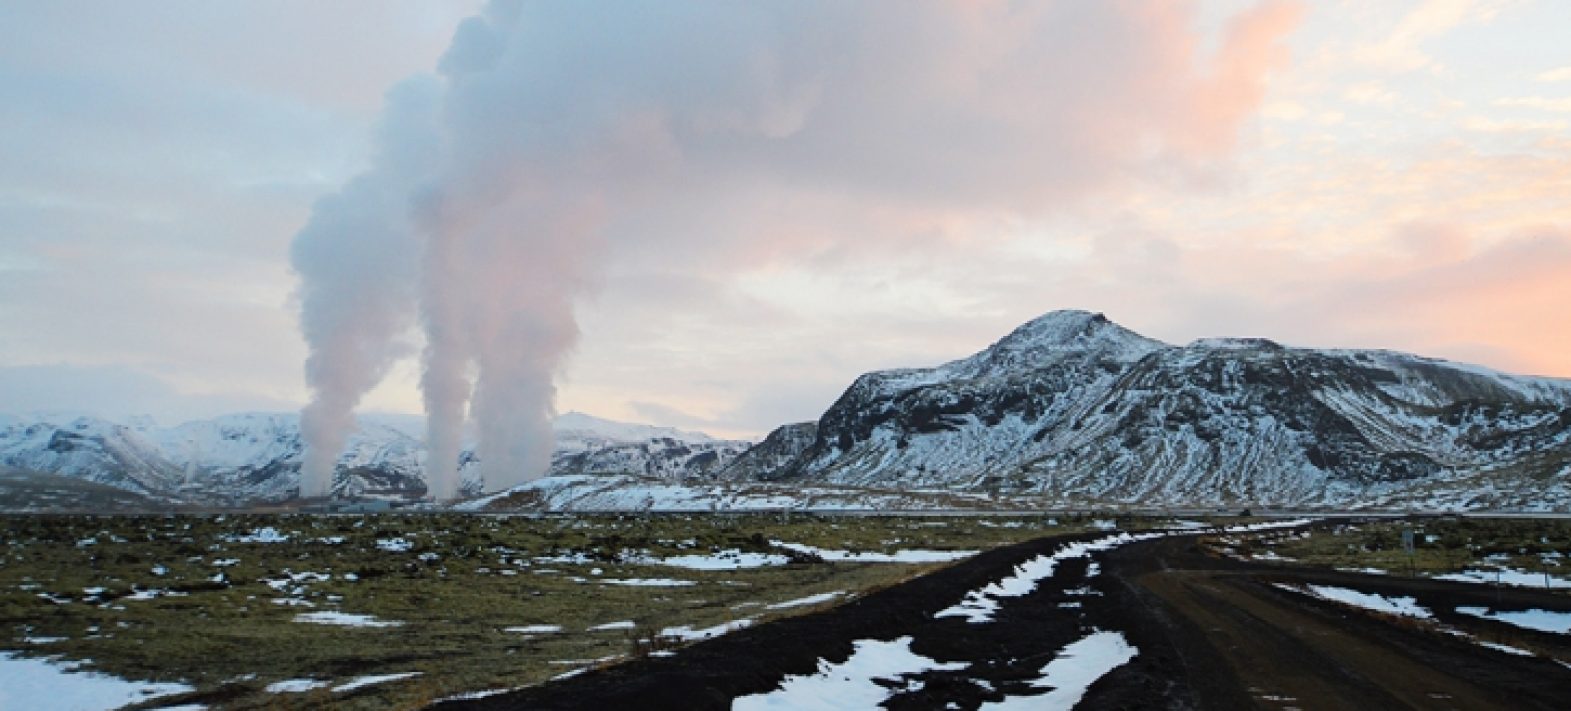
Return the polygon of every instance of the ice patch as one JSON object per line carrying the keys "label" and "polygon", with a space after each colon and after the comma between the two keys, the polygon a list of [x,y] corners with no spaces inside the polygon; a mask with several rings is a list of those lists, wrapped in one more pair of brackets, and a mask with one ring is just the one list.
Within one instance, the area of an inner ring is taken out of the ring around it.
{"label": "ice patch", "polygon": [[77,665],[50,659],[22,658],[0,650],[0,709],[112,709],[135,703],[143,703],[159,697],[195,691],[193,687],[182,684],[131,681],[99,672],[75,670]]}
{"label": "ice patch", "polygon": [[1103,676],[1137,656],[1138,652],[1119,632],[1099,631],[1082,638],[1067,646],[1041,670],[1041,677],[1030,684],[1033,688],[1052,689],[1043,695],[1006,697],[1004,701],[982,704],[981,710],[1004,711],[1012,709],[1055,710],[1069,711],[1079,702],[1091,685]]}
{"label": "ice patch", "polygon": [[820,659],[817,673],[809,676],[788,676],[775,691],[740,697],[733,700],[732,711],[746,711],[780,709],[798,710],[864,708],[874,708],[892,696],[892,689],[881,685],[878,680],[891,680],[932,670],[959,670],[968,666],[964,662],[942,663],[913,653],[910,649],[911,636],[890,641],[860,640],[854,642],[854,652],[844,663],[832,664]]}
{"label": "ice patch", "polygon": [[1538,609],[1522,611],[1512,611],[1490,612],[1485,607],[1456,607],[1457,613],[1498,621],[1526,629],[1559,634],[1571,634],[1571,613]]}

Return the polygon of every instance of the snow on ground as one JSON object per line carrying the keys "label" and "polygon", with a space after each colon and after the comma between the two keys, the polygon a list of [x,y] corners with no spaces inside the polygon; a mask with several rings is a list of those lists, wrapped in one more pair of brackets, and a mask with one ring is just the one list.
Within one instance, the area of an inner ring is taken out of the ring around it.
{"label": "snow on ground", "polygon": [[885,563],[902,563],[907,564],[955,561],[975,555],[980,551],[972,550],[946,551],[942,550],[922,550],[918,549],[900,550],[892,554],[872,552],[857,552],[820,548],[809,545],[772,540],[771,545],[801,553],[815,555],[826,561],[834,562]]}
{"label": "snow on ground", "polygon": [[1103,551],[1134,542],[1166,536],[1162,533],[1131,534],[1120,533],[1089,541],[1081,541],[1065,544],[1052,554],[1037,556],[1016,566],[1010,576],[979,589],[968,592],[961,602],[936,613],[935,617],[961,617],[974,624],[991,622],[1002,598],[1023,596],[1034,590],[1039,581],[1053,576],[1059,562],[1064,560],[1089,556],[1092,552]]}
{"label": "snow on ground", "polygon": [[751,626],[753,620],[749,618],[724,623],[706,628],[694,629],[687,625],[663,628],[660,633],[660,637],[670,637],[684,641],[701,640],[719,636]]}
{"label": "snow on ground", "polygon": [[1500,584],[1521,587],[1527,587],[1563,589],[1571,589],[1571,580],[1518,569],[1505,569],[1489,570],[1469,569],[1461,572],[1434,576],[1433,579],[1480,584]]}
{"label": "snow on ground", "polygon": [[1296,527],[1312,523],[1314,519],[1304,518],[1271,521],[1225,527],[1223,531],[1228,533],[1249,532]]}
{"label": "snow on ground", "polygon": [[1571,613],[1538,609],[1522,611],[1509,611],[1491,612],[1486,607],[1456,607],[1457,613],[1498,621],[1526,629],[1561,634],[1571,634]]}
{"label": "snow on ground", "polygon": [[692,554],[645,561],[641,560],[634,562],[654,564],[697,570],[733,570],[784,565],[791,561],[787,556],[776,554],[754,553],[745,553],[737,549],[729,549],[705,555]]}
{"label": "snow on ground", "polygon": [[794,607],[818,604],[832,600],[845,594],[845,591],[832,591],[767,605],[766,609],[773,610],[786,609]]}
{"label": "snow on ground", "polygon": [[222,539],[228,542],[237,543],[270,544],[290,541],[290,536],[282,533],[272,527],[262,527],[254,530],[248,534],[241,536],[223,536]]}
{"label": "snow on ground", "polygon": [[748,711],[778,709],[803,710],[823,709],[874,708],[892,695],[892,690],[878,682],[932,670],[958,670],[968,666],[964,662],[942,663],[913,653],[910,649],[911,637],[907,636],[890,641],[860,640],[854,642],[854,652],[845,662],[833,664],[820,660],[817,673],[809,676],[788,676],[775,691],[740,697],[733,700],[732,711]]}
{"label": "snow on ground", "polygon": [[94,711],[118,708],[129,704],[146,702],[158,697],[190,692],[195,688],[183,684],[130,681],[99,672],[75,671],[76,665],[52,659],[22,658],[0,650],[0,709],[58,709],[62,711]]}
{"label": "snow on ground", "polygon": [[1069,644],[1041,670],[1041,677],[1030,684],[1033,688],[1050,689],[1046,694],[1031,696],[1011,696],[1001,702],[985,703],[981,708],[988,711],[1003,711],[1022,709],[1052,711],[1072,709],[1083,697],[1091,685],[1103,676],[1137,656],[1138,650],[1129,644],[1120,632],[1098,631]]}
{"label": "snow on ground", "polygon": [[514,633],[535,634],[548,634],[561,633],[563,629],[562,625],[539,624],[534,625],[518,626],[504,628],[504,632]]}
{"label": "snow on ground", "polygon": [[1415,598],[1406,596],[1398,597],[1391,597],[1339,587],[1312,584],[1302,587],[1281,583],[1275,583],[1278,588],[1380,613],[1424,619],[1433,619],[1432,612],[1426,608],[1418,605]]}
{"label": "snow on ground", "polygon": [[328,685],[327,681],[301,678],[283,680],[272,683],[265,687],[264,691],[268,693],[301,693]]}
{"label": "snow on ground", "polygon": [[297,622],[353,627],[380,628],[401,626],[403,623],[399,621],[382,620],[370,615],[350,613],[335,611],[320,611],[299,614],[293,619]]}
{"label": "snow on ground", "polygon": [[511,692],[526,688],[525,686],[517,686],[466,692],[438,699],[436,703],[443,703],[451,701],[476,700]]}
{"label": "snow on ground", "polygon": [[413,543],[403,538],[390,538],[388,539],[381,539],[376,541],[377,548],[387,552],[405,552],[413,549]]}
{"label": "snow on ground", "polygon": [[610,579],[601,579],[597,582],[615,585],[641,587],[683,587],[696,585],[695,581],[675,579],[651,578]]}
{"label": "snow on ground", "polygon": [[635,629],[636,625],[632,620],[622,620],[589,627],[588,631],[630,630]]}
{"label": "snow on ground", "polygon": [[1473,640],[1477,645],[1516,656],[1526,656],[1530,657],[1537,656],[1533,653],[1522,649],[1504,644],[1474,639]]}
{"label": "snow on ground", "polygon": [[350,691],[365,687],[418,676],[424,673],[416,671],[388,674],[362,676],[340,685],[333,687],[332,691],[339,693]]}

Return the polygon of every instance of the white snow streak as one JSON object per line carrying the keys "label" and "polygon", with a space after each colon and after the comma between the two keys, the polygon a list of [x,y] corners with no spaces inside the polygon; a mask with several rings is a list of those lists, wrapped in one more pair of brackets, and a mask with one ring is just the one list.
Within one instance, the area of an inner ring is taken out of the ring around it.
{"label": "white snow streak", "polygon": [[891,641],[859,640],[853,643],[855,651],[845,662],[833,664],[820,660],[817,674],[807,676],[788,676],[775,691],[735,698],[732,707],[732,711],[753,711],[779,709],[799,711],[873,708],[890,697],[892,691],[874,680],[894,679],[931,670],[958,670],[966,667],[966,663],[940,663],[912,652],[909,647],[913,638],[906,636]]}

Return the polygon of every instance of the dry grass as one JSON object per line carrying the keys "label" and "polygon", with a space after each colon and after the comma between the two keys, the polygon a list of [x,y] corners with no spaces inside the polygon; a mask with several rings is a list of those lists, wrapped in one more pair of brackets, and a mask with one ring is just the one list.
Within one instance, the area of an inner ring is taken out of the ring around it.
{"label": "dry grass", "polygon": [[[456,693],[536,684],[581,666],[603,664],[681,644],[663,630],[680,626],[701,629],[743,619],[759,621],[813,610],[813,605],[770,610],[768,605],[838,590],[856,594],[892,585],[935,566],[825,562],[799,556],[790,564],[731,571],[703,571],[653,564],[648,559],[729,550],[781,554],[769,541],[776,539],[835,549],[888,552],[904,549],[980,549],[1085,527],[1089,520],[1068,517],[962,518],[819,517],[797,513],[788,520],[768,515],[573,517],[540,518],[450,515],[328,516],[26,516],[5,518],[6,546],[0,556],[0,647],[69,659],[127,678],[185,682],[199,689],[186,699],[222,708],[311,708],[329,702],[347,708],[412,708]],[[362,675],[420,672],[421,676],[346,692],[265,693],[267,684],[286,679],[317,679],[337,686]],[[387,627],[341,627],[299,622],[297,614],[335,610],[400,624]],[[609,582],[632,579],[679,580],[683,586],[629,586]],[[562,633],[535,634],[506,630],[531,625],[561,625]],[[282,542],[246,542],[267,527],[289,539]],[[633,630],[589,628],[629,620]]]}

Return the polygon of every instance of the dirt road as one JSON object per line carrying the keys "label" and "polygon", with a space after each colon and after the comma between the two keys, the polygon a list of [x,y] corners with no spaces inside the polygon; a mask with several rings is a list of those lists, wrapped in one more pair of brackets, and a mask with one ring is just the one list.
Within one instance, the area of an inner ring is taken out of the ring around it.
{"label": "dirt road", "polygon": [[[985,621],[950,615],[958,604],[1012,574],[1016,565],[1061,552],[1068,543],[1099,538],[1092,536],[1046,538],[993,551],[824,612],[755,627],[683,649],[673,657],[641,659],[537,687],[482,699],[444,704],[441,708],[513,709],[592,708],[686,709],[730,708],[733,698],[776,690],[788,675],[814,675],[823,663],[840,663],[852,656],[855,641],[910,639],[909,650],[939,667],[877,682],[887,690],[884,706],[897,709],[978,708],[989,702],[1028,701],[1048,692],[1043,668],[1072,643],[1098,631],[1117,631],[1139,653],[1086,688],[1079,708],[1297,709],[1563,709],[1571,705],[1571,668],[1554,659],[1571,660],[1568,635],[1536,632],[1453,612],[1457,605],[1571,611],[1571,598],[1538,591],[1372,576],[1232,561],[1203,553],[1192,534],[1130,543],[1086,556],[1061,557],[1028,594],[984,596]],[[1427,620],[1376,614],[1302,593],[1306,584],[1338,586],[1376,595],[1407,596],[1434,614]],[[1532,656],[1485,647],[1480,641],[1508,645]]]}

